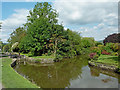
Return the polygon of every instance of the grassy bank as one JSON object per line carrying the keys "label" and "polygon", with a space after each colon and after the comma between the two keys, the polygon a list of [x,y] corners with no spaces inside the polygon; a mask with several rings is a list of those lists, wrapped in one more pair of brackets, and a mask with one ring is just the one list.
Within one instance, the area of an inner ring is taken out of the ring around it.
{"label": "grassy bank", "polygon": [[103,69],[115,71],[114,72],[120,73],[120,68],[119,63],[120,65],[120,61],[118,57],[118,56],[104,55],[100,55],[97,60],[93,60],[89,61],[89,65],[98,67]]}
{"label": "grassy bank", "polygon": [[13,68],[11,68],[10,64],[12,63],[12,59],[10,58],[5,58],[1,59],[0,60],[2,60],[2,66],[3,64],[2,71],[2,83],[5,88],[38,88],[38,86],[37,86],[34,84],[33,84],[29,81],[14,71]]}
{"label": "grassy bank", "polygon": [[119,60],[118,61],[118,56],[105,55],[101,55],[98,59],[99,60],[94,61],[97,62],[102,63],[108,65],[113,65],[118,66]]}

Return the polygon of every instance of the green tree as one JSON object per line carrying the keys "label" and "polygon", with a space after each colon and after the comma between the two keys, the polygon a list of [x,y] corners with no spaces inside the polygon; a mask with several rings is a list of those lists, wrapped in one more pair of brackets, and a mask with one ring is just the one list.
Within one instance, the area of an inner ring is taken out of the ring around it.
{"label": "green tree", "polygon": [[25,24],[24,25],[26,31],[26,35],[20,41],[19,47],[22,52],[29,53],[30,56],[36,55],[51,55],[53,54],[57,59],[61,59],[64,57],[72,57],[78,55],[82,53],[83,48],[88,48],[94,46],[95,46],[94,38],[81,38],[80,33],[78,33],[68,29],[66,30],[65,31],[63,25],[59,25],[57,19],[58,15],[56,11],[57,10],[52,9],[52,8],[51,4],[50,4],[46,2],[42,3],[37,3],[32,11],[31,9],[29,13],[29,16],[27,16],[27,23]]}
{"label": "green tree", "polygon": [[94,38],[90,37],[83,37],[81,41],[82,42],[82,46],[85,48],[91,47],[95,46],[95,42]]}
{"label": "green tree", "polygon": [[27,24],[26,22],[25,26],[27,30],[27,33],[25,38],[22,41],[20,45],[21,50],[27,52],[33,52],[35,56],[36,55],[39,55],[44,54],[49,51],[46,49],[46,45],[50,43],[49,42],[51,38],[53,35],[54,34],[58,34],[56,33],[60,31],[64,31],[61,29],[59,30],[55,29],[59,27],[63,27],[59,25],[57,27],[57,19],[56,19],[58,15],[57,16],[57,12],[53,9],[52,10],[52,6],[46,2],[42,3],[37,3],[32,11],[30,9],[30,15],[26,17],[28,18],[27,20]]}
{"label": "green tree", "polygon": [[[18,28],[10,34],[10,39],[9,37],[8,41],[10,45],[11,46],[17,42],[18,42],[18,46],[24,36],[26,35],[26,32],[23,27],[20,27]],[[17,46],[15,51],[18,51],[19,49],[19,47]],[[14,49],[15,49],[15,48],[14,47]]]}
{"label": "green tree", "polygon": [[102,43],[97,41],[95,41],[95,46],[102,45]]}
{"label": "green tree", "polygon": [[73,57],[75,55],[77,55],[81,53],[81,38],[80,33],[74,32],[68,29],[67,32],[68,30],[68,38],[70,45],[70,52],[73,53]]}
{"label": "green tree", "polygon": [[3,46],[3,51],[6,52],[11,52],[11,45],[9,43]]}
{"label": "green tree", "polygon": [[20,27],[18,28],[10,34],[10,38],[8,40],[9,43],[12,44],[16,43],[16,42],[20,43],[21,39],[24,37],[26,32],[23,27]]}

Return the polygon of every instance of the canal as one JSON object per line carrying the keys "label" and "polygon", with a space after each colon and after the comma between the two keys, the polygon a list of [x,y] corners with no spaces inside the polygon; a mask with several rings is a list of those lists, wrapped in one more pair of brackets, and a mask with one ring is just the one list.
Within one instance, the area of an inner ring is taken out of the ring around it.
{"label": "canal", "polygon": [[52,64],[33,64],[28,63],[25,65],[22,63],[15,66],[14,69],[20,74],[32,82],[36,84],[42,88],[118,88],[118,85],[120,85],[120,75],[116,73],[109,71],[102,70],[94,67],[89,66],[88,63],[87,57],[83,55],[70,59],[65,59],[60,62],[56,62]]}

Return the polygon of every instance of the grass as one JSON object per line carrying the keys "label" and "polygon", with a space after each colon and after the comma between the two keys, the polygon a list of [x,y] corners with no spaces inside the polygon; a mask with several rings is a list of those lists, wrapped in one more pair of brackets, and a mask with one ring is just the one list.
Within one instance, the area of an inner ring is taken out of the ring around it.
{"label": "grass", "polygon": [[114,65],[118,66],[118,56],[105,55],[101,55],[96,62],[97,62],[109,65]]}
{"label": "grass", "polygon": [[12,63],[12,59],[10,58],[4,58],[2,59],[0,59],[1,60],[2,60],[2,66],[3,64],[2,71],[2,83],[5,88],[37,88],[39,87],[29,81],[25,78],[20,75],[16,72],[14,70],[10,65]]}
{"label": "grass", "polygon": [[[24,53],[20,53],[21,56],[22,55],[28,56],[27,52],[26,54]],[[18,52],[16,52],[14,53],[19,54]]]}
{"label": "grass", "polygon": [[21,54],[19,55],[23,55],[28,56],[28,54],[19,53]]}

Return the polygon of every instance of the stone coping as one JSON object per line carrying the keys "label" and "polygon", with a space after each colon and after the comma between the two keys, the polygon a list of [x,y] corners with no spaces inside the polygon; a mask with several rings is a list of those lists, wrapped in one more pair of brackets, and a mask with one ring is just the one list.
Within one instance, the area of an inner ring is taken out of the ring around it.
{"label": "stone coping", "polygon": [[120,73],[119,70],[119,68],[113,65],[107,65],[102,63],[98,63],[93,61],[89,61],[88,64],[91,66],[97,67],[103,69],[104,70],[108,70],[113,71],[117,73]]}

